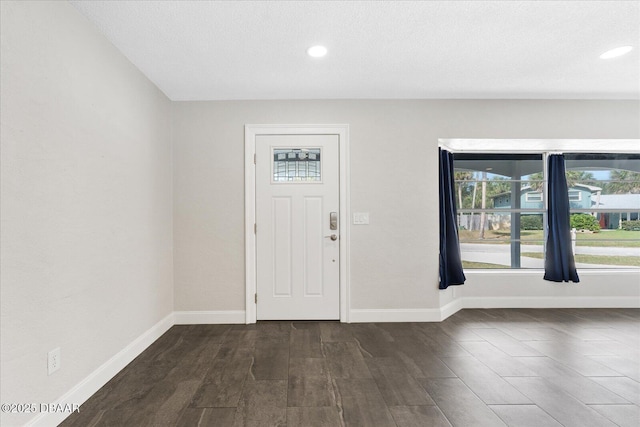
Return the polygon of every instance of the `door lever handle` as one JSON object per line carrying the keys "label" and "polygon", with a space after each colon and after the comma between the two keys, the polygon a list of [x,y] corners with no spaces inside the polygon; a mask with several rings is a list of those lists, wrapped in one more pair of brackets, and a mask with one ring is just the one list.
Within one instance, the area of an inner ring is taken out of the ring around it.
{"label": "door lever handle", "polygon": [[334,241],[338,239],[338,236],[335,234],[331,234],[333,235],[325,236],[323,237],[328,238],[329,238],[333,241]]}

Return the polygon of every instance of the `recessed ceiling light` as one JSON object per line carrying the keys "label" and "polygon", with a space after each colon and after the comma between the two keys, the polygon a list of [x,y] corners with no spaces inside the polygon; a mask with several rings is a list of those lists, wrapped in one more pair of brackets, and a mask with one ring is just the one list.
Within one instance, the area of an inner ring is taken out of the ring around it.
{"label": "recessed ceiling light", "polygon": [[324,57],[327,53],[327,48],[323,46],[319,45],[311,47],[307,50],[307,54],[312,57]]}
{"label": "recessed ceiling light", "polygon": [[602,59],[609,59],[617,57],[625,54],[631,51],[634,48],[631,46],[622,46],[610,50],[600,55],[601,60]]}

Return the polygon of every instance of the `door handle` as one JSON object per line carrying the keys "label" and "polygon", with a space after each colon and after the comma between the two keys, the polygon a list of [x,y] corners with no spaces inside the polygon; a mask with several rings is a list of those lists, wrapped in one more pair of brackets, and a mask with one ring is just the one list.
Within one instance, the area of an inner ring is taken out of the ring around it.
{"label": "door handle", "polygon": [[330,212],[330,230],[337,230],[338,222],[338,217],[337,212]]}
{"label": "door handle", "polygon": [[338,238],[339,237],[335,234],[333,234],[329,236],[324,236],[325,238],[329,238],[333,241],[337,240]]}

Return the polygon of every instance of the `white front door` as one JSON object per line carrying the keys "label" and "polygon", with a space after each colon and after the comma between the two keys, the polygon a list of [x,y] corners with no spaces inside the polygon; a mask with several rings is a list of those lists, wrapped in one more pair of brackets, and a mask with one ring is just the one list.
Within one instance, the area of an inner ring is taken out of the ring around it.
{"label": "white front door", "polygon": [[340,279],[339,168],[339,135],[257,135],[255,140],[256,148],[256,220],[257,316],[257,320],[340,319]]}

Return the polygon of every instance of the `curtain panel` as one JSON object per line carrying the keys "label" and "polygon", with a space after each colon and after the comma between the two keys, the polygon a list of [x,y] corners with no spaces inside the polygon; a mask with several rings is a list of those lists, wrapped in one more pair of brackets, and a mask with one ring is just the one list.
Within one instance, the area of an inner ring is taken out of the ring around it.
{"label": "curtain panel", "polygon": [[440,242],[439,265],[439,289],[445,289],[452,285],[461,285],[465,283],[466,278],[463,272],[458,233],[457,224],[457,215],[455,201],[455,187],[454,176],[453,155],[446,150],[439,149],[439,220]]}
{"label": "curtain panel", "polygon": [[548,233],[546,245],[544,280],[559,282],[580,282],[576,269],[572,247],[570,223],[570,207],[565,170],[565,161],[563,155],[554,154],[548,157]]}

